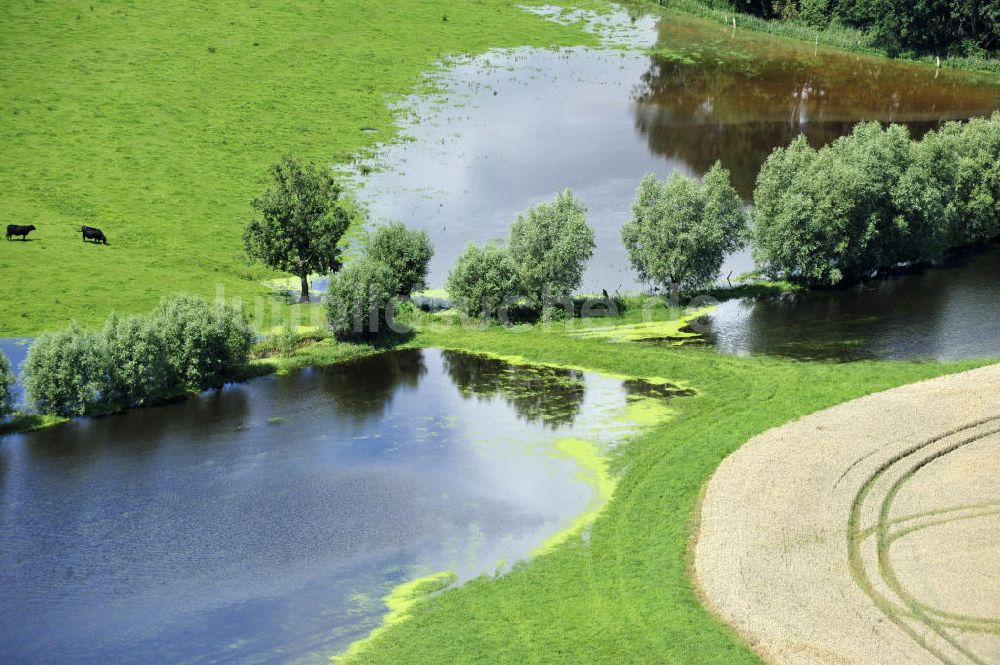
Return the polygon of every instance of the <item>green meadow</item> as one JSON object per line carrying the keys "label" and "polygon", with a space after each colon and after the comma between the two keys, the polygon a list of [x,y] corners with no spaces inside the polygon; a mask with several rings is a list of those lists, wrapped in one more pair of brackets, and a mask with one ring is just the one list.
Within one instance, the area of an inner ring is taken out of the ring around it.
{"label": "green meadow", "polygon": [[[226,0],[210,3],[6,2],[0,11],[0,142],[4,147],[0,170],[0,216],[5,224],[36,225],[27,243],[3,242],[0,252],[0,336],[29,335],[65,326],[70,320],[95,328],[110,311],[148,312],[162,296],[180,291],[208,296],[274,297],[263,281],[278,276],[243,260],[240,238],[251,211],[249,201],[263,187],[267,167],[287,151],[323,163],[343,163],[396,133],[390,104],[415,90],[423,74],[449,55],[472,54],[496,47],[590,44],[596,39],[577,26],[562,26],[528,14],[511,3],[458,0],[391,3],[345,0],[298,4]],[[111,242],[107,247],[82,243],[80,225],[102,228]]]}

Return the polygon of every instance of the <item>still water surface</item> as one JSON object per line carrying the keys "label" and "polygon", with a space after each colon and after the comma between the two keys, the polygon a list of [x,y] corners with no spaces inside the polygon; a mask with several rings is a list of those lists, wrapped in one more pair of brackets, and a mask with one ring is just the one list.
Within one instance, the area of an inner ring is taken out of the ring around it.
{"label": "still water surface", "polygon": [[708,317],[709,340],[723,353],[738,354],[762,353],[808,359],[856,360],[863,359],[931,359],[943,361],[971,358],[1000,358],[1000,246],[995,245],[985,251],[964,255],[942,266],[915,273],[884,277],[842,289],[787,294],[771,298],[731,300],[722,304]]}
{"label": "still water surface", "polygon": [[[630,35],[630,43],[650,47],[642,50],[581,49],[523,49],[491,53],[448,67],[434,79],[444,95],[410,99],[403,131],[414,140],[385,146],[374,163],[385,169],[360,179],[361,195],[375,218],[394,218],[428,231],[436,251],[428,280],[433,287],[442,287],[448,270],[467,243],[506,237],[508,227],[519,212],[569,187],[588,204],[598,244],[583,284],[584,291],[638,288],[618,238],[640,178],[649,171],[665,178],[672,170],[700,176],[718,159],[731,171],[735,186],[748,199],[760,165],[774,147],[786,144],[801,133],[818,146],[846,133],[859,120],[907,123],[916,136],[943,121],[987,114],[1000,107],[1000,87],[964,74],[842,52],[738,30],[734,37],[720,26],[675,14],[660,24],[648,17],[633,22],[622,12],[612,22]],[[753,268],[745,253],[729,263],[722,274]]]}
{"label": "still water surface", "polygon": [[574,371],[514,366],[481,357],[436,350],[397,352],[338,367],[254,380],[180,404],[137,410],[123,416],[79,420],[48,430],[5,438],[0,447],[0,663],[262,663],[319,662],[376,626],[385,610],[380,599],[396,584],[436,571],[453,570],[461,580],[496,570],[526,556],[594,504],[595,494],[571,459],[554,454],[556,440],[572,435],[607,447],[636,427],[622,420],[632,383]]}

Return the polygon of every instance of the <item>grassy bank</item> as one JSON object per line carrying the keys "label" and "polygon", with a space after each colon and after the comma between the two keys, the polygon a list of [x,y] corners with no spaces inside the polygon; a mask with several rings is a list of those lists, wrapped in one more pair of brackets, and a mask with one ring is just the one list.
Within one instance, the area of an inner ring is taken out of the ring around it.
{"label": "grassy bank", "polygon": [[[880,56],[888,56],[887,52],[876,44],[870,33],[841,24],[833,24],[820,28],[812,26],[801,20],[766,19],[751,15],[712,7],[697,0],[667,0],[666,5],[671,9],[694,15],[730,26],[735,16],[738,29],[750,30],[827,46],[854,52]],[[949,56],[941,60],[941,67],[1000,75],[1000,59],[974,56],[970,57]],[[900,58],[936,67],[935,56],[900,56]],[[633,0],[633,4],[637,2],[661,11],[663,4],[657,0]]]}
{"label": "grassy bank", "polygon": [[[388,104],[413,91],[423,73],[448,54],[475,53],[494,47],[588,44],[596,39],[577,26],[559,25],[524,12],[511,3],[474,0],[430,0],[418,3],[385,3],[351,0],[303,5],[227,0],[214,3],[5,3],[0,12],[4,28],[0,46],[0,140],[6,153],[0,167],[4,223],[37,225],[28,242],[0,243],[0,336],[28,335],[64,327],[71,318],[90,328],[112,311],[137,312],[151,309],[161,296],[181,291],[213,297],[219,289],[247,300],[272,297],[261,281],[274,275],[242,262],[240,240],[252,197],[262,187],[266,167],[287,151],[323,162],[344,162],[370,145],[394,137],[394,118]],[[80,225],[101,227],[110,239],[109,247],[82,244]]]}
{"label": "grassy bank", "polygon": [[[616,493],[584,538],[577,536],[501,577],[483,577],[410,606],[406,620],[397,620],[344,661],[350,663],[734,663],[757,663],[759,658],[702,608],[688,576],[688,553],[693,511],[701,488],[724,457],[754,435],[799,416],[859,396],[914,381],[973,367],[978,363],[806,363],[767,357],[737,358],[722,356],[705,347],[673,347],[611,342],[591,336],[573,335],[561,324],[479,330],[426,324],[409,343],[489,353],[631,376],[664,378],[698,390],[698,396],[674,399],[675,418],[624,447],[612,461],[618,477]],[[631,312],[615,323],[635,323],[639,314]]]}

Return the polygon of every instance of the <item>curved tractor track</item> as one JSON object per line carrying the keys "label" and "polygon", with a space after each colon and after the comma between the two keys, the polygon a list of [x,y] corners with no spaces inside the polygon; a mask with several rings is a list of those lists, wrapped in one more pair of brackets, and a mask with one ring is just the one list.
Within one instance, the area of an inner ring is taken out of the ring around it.
{"label": "curved tractor track", "polygon": [[724,461],[706,489],[694,562],[696,579],[709,605],[769,661],[777,663],[944,663],[950,665],[985,665],[1000,662],[1000,365],[891,390],[830,409],[760,435]]}

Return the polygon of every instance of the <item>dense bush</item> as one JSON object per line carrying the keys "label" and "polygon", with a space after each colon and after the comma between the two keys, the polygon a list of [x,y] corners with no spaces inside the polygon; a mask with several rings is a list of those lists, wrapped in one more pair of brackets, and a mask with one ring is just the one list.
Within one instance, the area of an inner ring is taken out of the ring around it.
{"label": "dense bush", "polygon": [[179,295],[164,299],[152,314],[152,325],[157,328],[164,342],[167,361],[170,366],[173,382],[172,389],[195,391],[218,386],[241,375],[245,367],[254,338],[254,332],[247,318],[241,311],[228,307],[216,307],[204,300],[193,296]]}
{"label": "dense bush", "polygon": [[365,257],[382,264],[390,270],[396,285],[392,290],[394,294],[406,296],[426,288],[426,279],[429,263],[434,253],[426,231],[408,228],[399,222],[392,222],[377,227],[367,235],[365,246]]}
{"label": "dense bush", "polygon": [[816,151],[801,137],[786,148],[777,148],[762,166],[755,194],[753,245],[755,259],[766,275],[816,285],[832,285],[901,264],[938,260],[951,248],[992,238],[1000,232],[1000,112],[988,120],[980,119],[966,124],[950,123],[918,142],[911,140],[905,128],[894,125],[884,129],[876,123],[859,123],[852,134]]}
{"label": "dense bush", "polygon": [[0,352],[0,419],[4,418],[13,412],[13,388],[15,379],[10,362],[6,355]]}
{"label": "dense bush", "polygon": [[366,235],[363,254],[330,279],[330,284],[324,300],[328,325],[335,335],[341,338],[370,339],[393,330],[395,309],[401,297],[406,298],[414,291],[426,288],[426,274],[433,251],[426,231],[409,229],[399,222],[392,222],[378,227]]}
{"label": "dense bush", "polygon": [[911,164],[894,189],[893,193],[899,216],[912,226],[926,230],[921,244],[911,250],[917,258],[936,258],[949,248],[983,241],[1000,235],[1000,113],[989,119],[974,119],[967,124],[948,123],[939,131],[930,133],[915,146]]}
{"label": "dense bush", "polygon": [[567,190],[557,195],[554,201],[531,208],[523,215],[519,215],[510,228],[509,253],[517,264],[520,287],[533,306],[544,307],[547,300],[561,300],[567,298],[580,285],[587,262],[591,258],[595,244],[593,230],[587,223],[585,206]]}
{"label": "dense bush", "polygon": [[349,264],[338,273],[332,276],[325,299],[327,321],[332,331],[340,338],[370,339],[390,331],[390,320],[400,287],[399,274],[382,262],[376,261],[367,256],[363,256]]}
{"label": "dense bush", "polygon": [[742,246],[746,220],[739,195],[731,185],[728,172],[717,162],[700,182],[675,171],[664,183],[651,174],[644,177],[640,184],[632,207],[633,216],[622,228],[621,235],[631,263],[643,280],[674,290],[696,288],[709,284],[717,278],[725,256]]}
{"label": "dense bush", "polygon": [[37,338],[30,348],[22,369],[23,382],[28,401],[38,412],[68,417],[86,413],[98,400],[101,369],[98,354],[97,335],[83,332],[74,323],[67,331],[44,334]]}
{"label": "dense bush", "polygon": [[72,416],[88,413],[114,411],[150,403],[185,392],[218,386],[228,380],[240,378],[248,360],[254,333],[243,313],[227,307],[216,308],[200,298],[177,296],[164,300],[149,317],[111,315],[100,333],[85,333],[74,324],[66,331],[42,335],[31,345],[22,373],[28,400],[39,413]]}
{"label": "dense bush", "polygon": [[804,22],[811,26],[818,28],[824,27],[829,21],[830,17],[830,8],[831,0],[799,0],[797,9],[800,16]]}
{"label": "dense bush", "polygon": [[876,123],[858,123],[852,134],[816,151],[801,136],[786,148],[778,148],[768,157],[759,174],[754,196],[754,258],[765,273],[817,284],[835,284],[846,278],[853,278],[880,266],[890,265],[904,258],[903,246],[914,240],[915,229],[908,229],[895,218],[892,188],[909,166],[912,156],[911,143],[906,127],[894,126],[885,131]]}
{"label": "dense bush", "polygon": [[163,335],[153,320],[146,317],[132,316],[122,317],[112,312],[97,340],[96,354],[99,371],[96,380],[96,386],[102,403],[112,410],[138,406],[161,399],[169,394],[174,377],[171,367],[167,360],[167,352]]}
{"label": "dense bush", "polygon": [[447,277],[447,288],[449,296],[459,310],[469,316],[487,318],[496,317],[504,306],[511,304],[518,295],[520,284],[518,266],[507,248],[497,243],[489,243],[481,248],[470,243],[459,258]]}

